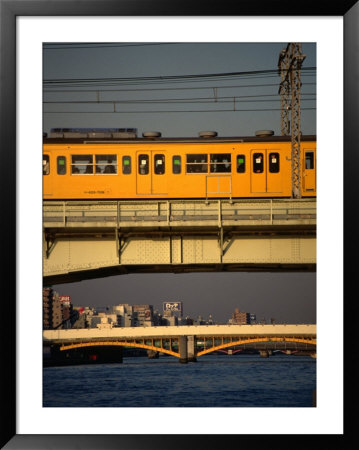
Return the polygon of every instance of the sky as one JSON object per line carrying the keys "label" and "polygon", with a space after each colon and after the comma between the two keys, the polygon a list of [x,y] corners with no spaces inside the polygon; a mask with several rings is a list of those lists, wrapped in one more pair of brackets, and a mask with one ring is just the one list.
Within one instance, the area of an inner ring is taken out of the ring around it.
{"label": "sky", "polygon": [[[102,128],[106,127],[137,128],[139,137],[146,131],[160,131],[164,137],[196,137],[200,131],[217,131],[219,136],[252,136],[256,130],[270,129],[280,136],[280,105],[278,91],[280,78],[276,72],[280,51],[287,46],[287,42],[279,43],[121,43],[97,43],[44,44],[43,57],[44,102],[43,131],[49,133],[51,128],[89,127]],[[138,304],[151,304],[161,312],[163,301],[175,300],[184,302],[184,315],[207,317],[211,314],[216,321],[227,322],[235,308],[256,314],[257,320],[274,318],[277,323],[316,323],[316,273],[253,273],[237,272],[233,273],[173,274],[138,274],[124,275],[53,286],[62,295],[70,295],[74,305],[105,306],[123,303]],[[303,42],[302,51],[305,56],[302,74],[301,130],[303,134],[316,134],[316,45]]]}

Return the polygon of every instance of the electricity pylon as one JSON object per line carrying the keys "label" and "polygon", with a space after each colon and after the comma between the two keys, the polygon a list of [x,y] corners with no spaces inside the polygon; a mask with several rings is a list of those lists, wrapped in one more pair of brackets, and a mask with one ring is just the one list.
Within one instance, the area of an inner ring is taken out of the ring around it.
{"label": "electricity pylon", "polygon": [[302,53],[302,47],[300,43],[289,43],[286,48],[281,51],[278,62],[278,69],[281,79],[279,90],[281,101],[281,134],[285,136],[291,136],[292,198],[301,198],[301,181],[300,174],[301,158],[300,145],[301,131],[300,120],[301,112],[300,108],[301,78],[301,67],[305,57]]}

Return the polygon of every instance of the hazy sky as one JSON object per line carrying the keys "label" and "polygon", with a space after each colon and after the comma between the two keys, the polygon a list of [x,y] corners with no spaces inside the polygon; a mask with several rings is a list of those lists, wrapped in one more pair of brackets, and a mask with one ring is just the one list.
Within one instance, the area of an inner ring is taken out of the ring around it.
{"label": "hazy sky", "polygon": [[[280,106],[278,92],[280,77],[274,72],[243,74],[237,72],[276,71],[280,51],[286,47],[285,43],[228,43],[178,44],[150,43],[74,44],[45,44],[43,56],[44,91],[44,131],[59,127],[108,127],[137,128],[140,137],[144,131],[160,131],[165,137],[186,136],[198,136],[198,131],[215,130],[221,136],[248,136],[260,129],[270,129],[280,134]],[[277,322],[298,323],[314,323],[316,319],[316,273],[205,273],[201,274],[160,274],[126,275],[53,286],[61,294],[71,296],[74,304],[95,306],[125,303],[148,303],[161,310],[163,301],[176,300],[184,302],[184,314],[194,317],[200,314],[206,319],[210,313],[217,321],[227,321],[236,307],[243,311],[255,313],[258,320],[274,318]],[[302,107],[301,126],[303,134],[316,134],[316,72],[308,69],[316,66],[316,44],[304,43],[301,49],[306,56],[303,65]],[[218,74],[210,78],[200,77],[190,80],[183,75],[201,75]],[[174,82],[163,77],[183,76]],[[147,80],[142,77],[162,77]],[[225,73],[237,75],[218,76]]]}

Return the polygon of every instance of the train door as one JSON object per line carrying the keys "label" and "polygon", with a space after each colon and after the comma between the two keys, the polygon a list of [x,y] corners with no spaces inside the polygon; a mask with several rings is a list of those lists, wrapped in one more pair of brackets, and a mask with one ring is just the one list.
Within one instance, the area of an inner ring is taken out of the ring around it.
{"label": "train door", "polygon": [[266,150],[267,170],[267,188],[266,193],[280,193],[283,191],[282,178],[283,171],[281,170],[281,166],[280,155],[279,151],[273,150]]}
{"label": "train door", "polygon": [[142,151],[137,153],[137,163],[136,184],[137,194],[145,194],[150,195],[167,194],[166,162],[166,157],[165,152],[157,151]]}
{"label": "train door", "polygon": [[251,150],[251,193],[266,193],[266,151],[260,150]]}
{"label": "train door", "polygon": [[152,194],[167,194],[167,179],[168,177],[166,173],[166,157],[165,152],[159,151],[151,151],[152,157],[153,168],[152,175]]}
{"label": "train door", "polygon": [[315,158],[315,154],[314,150],[308,150],[304,149],[304,157],[303,180],[303,190],[308,193],[316,191],[316,175]]}
{"label": "train door", "polygon": [[52,175],[50,175],[50,155],[48,154],[43,154],[43,158],[42,162],[43,166],[43,195],[46,197],[52,196]]}
{"label": "train door", "polygon": [[251,193],[281,193],[283,188],[282,183],[282,175],[280,167],[280,155],[279,151],[273,150],[251,150]]}

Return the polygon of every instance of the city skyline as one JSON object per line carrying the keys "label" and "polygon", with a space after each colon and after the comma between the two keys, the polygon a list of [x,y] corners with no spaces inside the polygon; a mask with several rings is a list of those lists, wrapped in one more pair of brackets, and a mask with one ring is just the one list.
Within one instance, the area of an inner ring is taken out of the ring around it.
{"label": "city skyline", "polygon": [[[76,283],[54,285],[53,288],[61,295],[70,295],[74,306],[112,306],[118,304],[153,304],[154,308],[161,311],[163,301],[182,301],[185,313],[192,317],[212,315],[215,319],[222,322],[227,320],[237,306],[242,311],[255,313],[258,318],[274,319],[278,322],[297,323],[316,323],[316,306],[311,295],[316,289],[316,282],[315,277],[308,278],[307,285],[303,286],[303,274],[288,274],[272,273],[262,274],[260,285],[255,273],[239,273],[165,274],[122,275],[95,280],[88,280]],[[207,297],[203,298],[201,292],[207,292]],[[241,289],[243,298],[238,296]],[[110,281],[111,289],[106,289]],[[138,284],[142,279],[143,285]]]}

